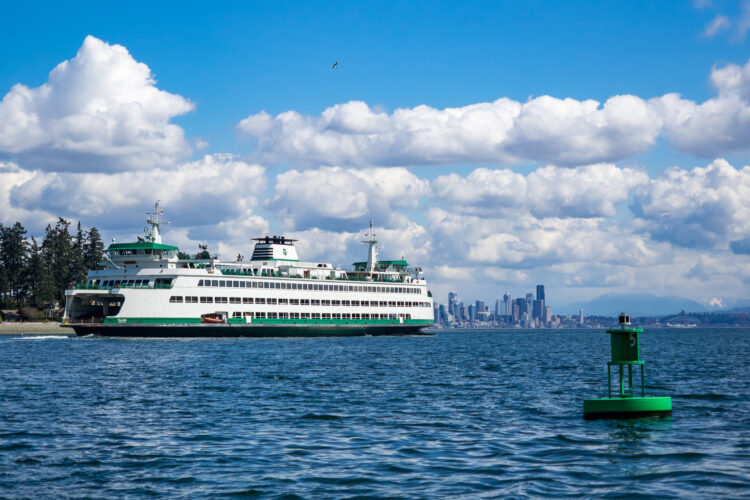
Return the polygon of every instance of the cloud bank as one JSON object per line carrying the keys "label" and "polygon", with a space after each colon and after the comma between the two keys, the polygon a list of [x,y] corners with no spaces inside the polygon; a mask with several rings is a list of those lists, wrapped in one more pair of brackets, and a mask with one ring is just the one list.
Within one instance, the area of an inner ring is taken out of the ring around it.
{"label": "cloud bank", "polygon": [[647,100],[634,95],[616,95],[603,103],[593,100],[560,99],[548,96],[538,97],[523,103],[506,98],[454,108],[436,109],[426,105],[396,109],[391,114],[375,110],[363,101],[352,101],[327,108],[320,116],[305,116],[292,110],[272,116],[264,112],[249,115],[236,126],[240,134],[257,139],[257,158],[262,161],[338,165],[429,165],[464,162],[503,165],[526,161],[547,162],[565,166],[618,161],[652,149],[659,137],[665,137],[680,151],[707,158],[750,148],[750,61],[743,66],[731,64],[711,70],[711,81],[718,95],[702,103],[697,103],[673,93]]}

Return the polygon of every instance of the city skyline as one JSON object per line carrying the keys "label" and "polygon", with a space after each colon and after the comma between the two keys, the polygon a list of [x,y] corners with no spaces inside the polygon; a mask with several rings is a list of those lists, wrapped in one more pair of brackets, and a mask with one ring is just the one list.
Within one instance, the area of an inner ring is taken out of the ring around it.
{"label": "city skyline", "polygon": [[375,4],[278,2],[210,6],[189,2],[125,7],[45,3],[8,5],[0,25],[0,224],[20,222],[36,237],[59,216],[101,229],[103,239],[126,241],[141,233],[143,212],[159,199],[170,221],[163,238],[192,254],[203,241],[225,258],[250,253],[251,237],[281,233],[299,240],[300,257],[345,266],[363,259],[362,236],[373,218],[386,260],[402,258],[424,269],[434,296],[443,297],[450,291],[487,300],[505,290],[519,291],[528,283],[545,283],[555,302],[587,301],[612,292],[684,297],[716,311],[744,304],[750,296],[750,206],[750,63],[747,37],[750,2],[570,2]]}

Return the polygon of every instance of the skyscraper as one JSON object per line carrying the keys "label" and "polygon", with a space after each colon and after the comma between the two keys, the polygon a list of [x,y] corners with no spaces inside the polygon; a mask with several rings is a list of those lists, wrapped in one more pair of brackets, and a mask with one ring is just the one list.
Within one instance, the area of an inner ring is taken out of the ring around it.
{"label": "skyscraper", "polygon": [[545,299],[545,294],[544,285],[537,285],[536,288],[536,299],[544,301]]}
{"label": "skyscraper", "polygon": [[508,316],[512,316],[513,312],[512,313],[511,296],[510,294],[506,292],[503,297],[503,301],[505,308],[503,312],[503,314]]}
{"label": "skyscraper", "polygon": [[449,292],[448,297],[449,298],[448,305],[448,312],[455,317],[456,313],[455,308],[456,310],[458,295],[454,292]]}

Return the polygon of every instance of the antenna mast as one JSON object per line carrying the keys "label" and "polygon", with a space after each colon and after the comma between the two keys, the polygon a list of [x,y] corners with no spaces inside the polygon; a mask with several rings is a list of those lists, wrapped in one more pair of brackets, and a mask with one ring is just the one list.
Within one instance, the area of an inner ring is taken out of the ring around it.
{"label": "antenna mast", "polygon": [[367,272],[373,272],[377,261],[377,252],[375,235],[373,231],[373,221],[371,218],[369,226],[369,232],[367,233],[368,239],[361,242],[368,245],[368,249]]}

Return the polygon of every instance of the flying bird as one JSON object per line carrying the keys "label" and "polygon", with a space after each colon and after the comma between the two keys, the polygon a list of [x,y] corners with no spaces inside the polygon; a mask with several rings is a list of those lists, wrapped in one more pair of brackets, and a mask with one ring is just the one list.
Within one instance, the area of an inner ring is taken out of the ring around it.
{"label": "flying bird", "polygon": [[331,67],[332,69],[336,69],[338,65],[338,61],[336,61]]}

